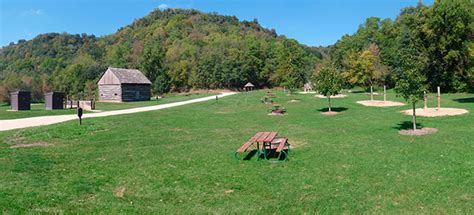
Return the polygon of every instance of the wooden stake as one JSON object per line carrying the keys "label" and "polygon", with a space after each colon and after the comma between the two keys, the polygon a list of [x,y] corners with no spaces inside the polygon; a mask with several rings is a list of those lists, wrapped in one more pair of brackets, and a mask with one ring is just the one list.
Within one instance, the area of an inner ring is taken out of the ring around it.
{"label": "wooden stake", "polygon": [[427,95],[425,90],[424,92],[424,108],[426,111],[427,107]]}
{"label": "wooden stake", "polygon": [[386,86],[384,84],[384,103],[386,100]]}
{"label": "wooden stake", "polygon": [[371,91],[371,100],[373,100],[373,87],[372,86],[370,87]]}
{"label": "wooden stake", "polygon": [[438,85],[437,89],[438,95],[438,112],[440,109],[440,88]]}

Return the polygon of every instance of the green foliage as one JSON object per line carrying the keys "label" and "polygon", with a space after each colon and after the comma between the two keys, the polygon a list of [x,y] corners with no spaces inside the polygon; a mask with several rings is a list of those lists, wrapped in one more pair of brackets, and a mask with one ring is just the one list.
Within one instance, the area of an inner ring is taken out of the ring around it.
{"label": "green foliage", "polygon": [[395,88],[395,92],[406,100],[412,103],[413,105],[420,100],[423,99],[424,92],[427,90],[426,85],[427,81],[426,76],[422,73],[426,67],[426,57],[423,52],[416,48],[416,39],[412,36],[414,32],[407,28],[405,28],[402,33],[399,43],[400,43],[399,51],[397,57],[400,61],[398,64],[396,78],[397,82]]}
{"label": "green foliage", "polygon": [[352,53],[345,61],[347,66],[347,70],[343,74],[348,82],[352,85],[357,85],[361,86],[366,87],[377,85],[383,85],[387,77],[387,69],[381,62],[379,55],[379,50],[376,44],[371,44],[368,49],[361,52],[362,53],[356,52]]}
{"label": "green foliage", "polygon": [[170,79],[168,75],[164,72],[159,72],[161,73],[158,73],[154,82],[153,81],[152,89],[153,93],[157,94],[161,94],[160,95],[164,93],[169,92],[170,88]]}
{"label": "green foliage", "polygon": [[314,74],[314,79],[313,81],[315,90],[322,95],[330,97],[338,94],[342,88],[342,80],[340,75],[332,66],[324,65],[318,72],[317,70],[315,76]]}
{"label": "green foliage", "polygon": [[[451,0],[449,1],[435,1],[432,6],[425,6],[421,4],[415,7],[404,8],[394,22],[388,19],[382,20],[378,18],[368,18],[354,35],[342,37],[331,49],[332,60],[337,67],[343,71],[347,71],[348,80],[351,84],[365,81],[363,73],[369,73],[374,70],[367,63],[373,60],[380,62],[380,71],[384,74],[381,79],[386,84],[390,86],[394,85],[392,77],[401,70],[403,61],[398,52],[403,46],[402,40],[406,31],[410,32],[410,38],[414,48],[424,56],[426,65],[421,73],[427,77],[429,89],[433,90],[440,85],[444,91],[466,91],[474,89],[473,73],[472,38],[474,27],[473,23],[474,19],[474,2],[467,0]],[[380,50],[378,60],[372,59],[367,55],[368,59],[361,59],[361,55],[374,43]]]}
{"label": "green foliage", "polygon": [[395,88],[395,92],[406,100],[414,104],[423,99],[424,93],[426,89],[425,85],[426,79],[421,73],[421,72],[415,69],[409,69],[397,76],[397,82]]}

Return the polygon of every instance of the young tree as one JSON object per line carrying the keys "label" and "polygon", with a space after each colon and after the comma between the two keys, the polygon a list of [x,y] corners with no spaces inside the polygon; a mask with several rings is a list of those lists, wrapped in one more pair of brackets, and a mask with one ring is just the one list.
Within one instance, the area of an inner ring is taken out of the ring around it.
{"label": "young tree", "polygon": [[337,95],[340,91],[342,87],[342,80],[340,76],[336,70],[332,67],[328,66],[323,66],[320,71],[316,71],[313,82],[315,85],[315,90],[317,91],[328,98],[328,102],[329,112],[331,112],[331,96]]}
{"label": "young tree", "polygon": [[396,78],[395,92],[402,97],[408,102],[412,103],[413,115],[413,130],[416,130],[416,103],[419,101],[424,99],[424,92],[427,90],[426,85],[426,78],[422,73],[426,65],[426,57],[423,53],[416,49],[414,44],[410,37],[411,32],[407,29],[405,29],[402,36],[400,40],[401,47],[398,56],[401,60],[400,65]]}
{"label": "young tree", "polygon": [[397,82],[395,87],[395,91],[398,95],[403,97],[406,101],[412,103],[413,115],[413,120],[412,118],[413,126],[413,130],[416,130],[416,113],[415,111],[416,107],[416,103],[424,98],[424,93],[426,89],[425,84],[426,78],[422,75],[420,71],[415,68],[404,71],[397,79]]}

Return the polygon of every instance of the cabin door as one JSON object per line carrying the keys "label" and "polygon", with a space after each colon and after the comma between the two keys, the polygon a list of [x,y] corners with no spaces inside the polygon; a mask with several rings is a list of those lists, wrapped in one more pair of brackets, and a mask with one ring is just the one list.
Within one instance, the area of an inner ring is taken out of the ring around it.
{"label": "cabin door", "polygon": [[135,91],[135,100],[139,100],[140,98],[140,92],[139,91]]}

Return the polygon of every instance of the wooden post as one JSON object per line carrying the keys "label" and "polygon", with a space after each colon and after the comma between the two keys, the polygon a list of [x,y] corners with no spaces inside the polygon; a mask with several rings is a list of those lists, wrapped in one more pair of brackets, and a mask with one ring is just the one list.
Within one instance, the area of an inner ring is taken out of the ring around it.
{"label": "wooden post", "polygon": [[440,88],[438,85],[437,89],[438,95],[438,111],[440,111]]}
{"label": "wooden post", "polygon": [[427,107],[427,95],[425,90],[424,92],[424,108],[426,111]]}
{"label": "wooden post", "polygon": [[371,102],[373,99],[373,86],[370,87],[371,93]]}
{"label": "wooden post", "polygon": [[384,103],[386,100],[386,85],[384,85]]}

